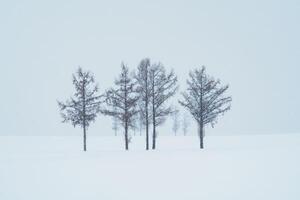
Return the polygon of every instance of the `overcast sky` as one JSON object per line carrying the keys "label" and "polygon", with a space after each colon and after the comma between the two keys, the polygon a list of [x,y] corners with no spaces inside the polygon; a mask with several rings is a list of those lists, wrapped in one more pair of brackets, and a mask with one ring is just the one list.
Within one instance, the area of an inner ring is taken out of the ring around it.
{"label": "overcast sky", "polygon": [[[189,70],[205,65],[209,74],[231,85],[228,93],[233,96],[232,110],[225,114],[214,129],[207,130],[212,134],[227,134],[300,132],[300,11],[300,1],[261,1],[233,1],[229,0],[223,1],[174,1],[153,0],[149,1],[93,1],[85,0],[17,1],[0,1],[0,89],[1,93],[0,104],[0,135],[72,135],[81,134],[80,128],[75,129],[70,125],[61,123],[56,100],[66,100],[74,92],[71,80],[72,74],[79,65],[93,72],[99,84],[101,92],[110,87],[120,71],[120,64],[123,60],[131,69],[135,68],[142,58],[148,57],[154,62],[160,61],[169,69],[173,68],[180,79],[180,90],[185,90],[185,83]],[[89,130],[89,134],[98,135],[112,135],[110,118],[106,117],[99,117]],[[169,134],[171,130],[168,124],[159,130],[159,134]],[[195,134],[196,130],[191,129],[189,134]],[[171,101],[177,103],[177,97]]]}

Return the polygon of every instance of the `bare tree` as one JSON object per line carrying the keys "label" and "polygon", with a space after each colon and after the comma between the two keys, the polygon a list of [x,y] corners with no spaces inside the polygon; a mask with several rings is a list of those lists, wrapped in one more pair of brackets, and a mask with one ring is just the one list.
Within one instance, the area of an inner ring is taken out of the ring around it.
{"label": "bare tree", "polygon": [[171,114],[172,110],[171,107],[166,105],[166,101],[175,94],[178,88],[177,83],[177,78],[173,71],[173,69],[170,73],[166,73],[166,71],[163,65],[159,63],[159,64],[152,65],[150,74],[151,92],[152,120],[153,135],[152,136],[152,149],[156,149],[156,138],[157,136],[156,127],[164,123],[166,116]]}
{"label": "bare tree", "polygon": [[183,135],[186,136],[187,134],[188,128],[190,124],[189,117],[187,113],[185,112],[182,117],[182,127]]}
{"label": "bare tree", "polygon": [[150,73],[150,67],[151,67],[150,63],[150,59],[147,58],[142,60],[138,66],[137,73],[136,72],[135,77],[137,84],[137,92],[138,90],[140,100],[139,101],[139,105],[141,121],[139,122],[143,122],[145,126],[146,138],[146,150],[150,149],[149,148],[149,127],[150,121],[149,108],[151,92]]}
{"label": "bare tree", "polygon": [[177,135],[177,131],[178,131],[180,127],[179,116],[180,118],[179,111],[177,108],[174,108],[174,111],[172,113],[172,118],[173,122],[172,129],[174,133],[175,137]]}
{"label": "bare tree", "polygon": [[130,78],[128,67],[122,63],[121,68],[121,73],[119,77],[115,82],[117,88],[108,90],[105,95],[106,99],[106,103],[107,107],[100,110],[103,114],[112,116],[118,119],[121,123],[124,128],[125,148],[127,150],[129,149],[129,145],[131,138],[128,132],[130,127],[134,127],[134,122],[135,116],[138,112],[136,105],[138,100],[138,96],[136,93],[135,85],[131,77]]}
{"label": "bare tree", "polygon": [[211,124],[213,128],[217,122],[218,116],[225,113],[226,111],[230,110],[232,98],[224,96],[224,92],[225,93],[229,87],[228,85],[222,86],[220,85],[220,81],[213,78],[206,74],[205,66],[200,69],[196,69],[189,74],[190,78],[186,81],[188,86],[187,91],[182,93],[183,100],[178,102],[183,106],[190,112],[197,122],[199,127],[200,147],[201,149],[204,148],[203,142],[204,134],[204,129],[207,124]]}
{"label": "bare tree", "polygon": [[71,122],[74,127],[78,125],[83,128],[83,148],[86,152],[86,130],[89,126],[91,122],[95,121],[95,119],[99,111],[100,102],[99,99],[101,96],[97,95],[98,90],[98,86],[95,82],[93,74],[87,71],[84,71],[79,67],[76,74],[73,74],[73,82],[76,91],[73,97],[66,101],[66,103],[58,102],[64,124],[66,122]]}

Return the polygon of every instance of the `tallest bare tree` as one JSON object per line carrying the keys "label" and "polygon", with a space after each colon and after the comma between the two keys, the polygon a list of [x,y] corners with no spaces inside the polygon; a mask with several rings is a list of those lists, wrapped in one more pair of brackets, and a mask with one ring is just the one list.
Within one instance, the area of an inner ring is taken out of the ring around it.
{"label": "tallest bare tree", "polygon": [[146,138],[146,150],[150,149],[149,148],[149,134],[150,114],[149,109],[151,92],[150,73],[150,67],[151,67],[150,63],[150,59],[147,58],[142,60],[138,66],[137,72],[135,75],[135,77],[137,85],[137,89],[139,96],[139,112],[142,122],[145,126]]}
{"label": "tallest bare tree", "polygon": [[186,81],[188,86],[187,91],[182,93],[183,100],[178,102],[187,109],[192,115],[198,123],[200,142],[200,148],[203,149],[204,147],[203,141],[204,137],[204,129],[207,124],[211,124],[213,127],[217,122],[218,116],[225,113],[226,111],[230,110],[232,98],[229,96],[225,96],[225,93],[229,87],[228,85],[222,86],[219,80],[216,80],[212,77],[206,74],[206,70],[204,66],[200,69],[196,69],[189,74],[190,78]]}
{"label": "tallest bare tree", "polygon": [[93,74],[87,71],[84,71],[79,67],[76,74],[73,75],[73,82],[76,91],[73,98],[72,96],[66,103],[58,102],[61,113],[62,119],[63,117],[63,122],[71,122],[74,127],[78,125],[83,128],[83,148],[86,152],[86,130],[90,124],[90,123],[94,121],[99,111],[100,107],[100,102],[99,100],[101,96],[97,95],[98,90],[98,86],[95,82]]}

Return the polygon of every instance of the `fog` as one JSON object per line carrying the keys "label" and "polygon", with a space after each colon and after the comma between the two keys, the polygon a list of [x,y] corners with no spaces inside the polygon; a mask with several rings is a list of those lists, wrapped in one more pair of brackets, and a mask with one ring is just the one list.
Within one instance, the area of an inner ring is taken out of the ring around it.
{"label": "fog", "polygon": [[[222,117],[214,129],[208,129],[209,134],[229,134],[292,133],[300,131],[300,96],[299,92],[300,58],[300,28],[299,24],[300,14],[300,5],[299,1],[170,1],[66,1],[5,1],[0,2],[0,67],[1,71],[0,86],[1,93],[0,104],[0,113],[1,135],[76,135],[82,133],[79,128],[74,129],[70,124],[62,124],[56,100],[65,100],[73,94],[74,90],[71,79],[78,66],[93,72],[102,92],[113,84],[120,71],[120,65],[123,60],[132,71],[144,57],[148,57],[154,62],[162,62],[168,70],[173,68],[179,79],[180,91],[184,90],[186,86],[185,81],[190,70],[205,65],[209,74],[220,79],[222,83],[231,85],[228,92],[233,98],[232,109]],[[113,135],[111,118],[100,116],[90,128],[88,134],[97,135]],[[159,134],[171,134],[170,120],[158,130]],[[180,95],[176,95],[169,103],[176,105]],[[189,134],[196,134],[195,126],[190,126]]]}

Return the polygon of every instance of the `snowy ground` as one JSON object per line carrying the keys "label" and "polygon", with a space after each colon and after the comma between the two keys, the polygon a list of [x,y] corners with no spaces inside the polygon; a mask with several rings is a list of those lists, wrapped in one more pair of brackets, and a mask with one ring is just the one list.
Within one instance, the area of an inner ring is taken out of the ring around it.
{"label": "snowy ground", "polygon": [[300,134],[288,135],[224,136],[207,137],[205,143],[207,148],[203,150],[198,149],[198,139],[194,137],[158,137],[158,151],[144,151],[144,137],[134,137],[129,152],[124,152],[123,141],[121,137],[88,137],[88,152],[82,152],[81,137],[0,137],[0,200],[7,200],[84,200],[108,200],[112,199],[153,200],[214,200],[218,199],[235,200],[265,200],[300,199]]}

